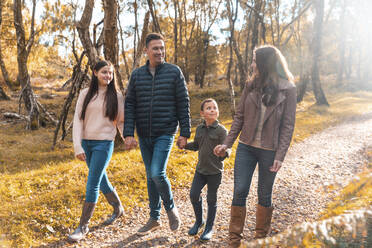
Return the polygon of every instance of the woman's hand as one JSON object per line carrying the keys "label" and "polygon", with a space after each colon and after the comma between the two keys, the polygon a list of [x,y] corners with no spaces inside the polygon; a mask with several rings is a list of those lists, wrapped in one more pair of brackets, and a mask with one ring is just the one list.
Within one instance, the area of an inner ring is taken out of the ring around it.
{"label": "woman's hand", "polygon": [[222,157],[226,156],[226,154],[227,146],[225,145],[217,145],[214,149],[214,154],[217,156]]}
{"label": "woman's hand", "polygon": [[77,154],[76,157],[77,158],[82,161],[85,161],[86,159],[85,153],[79,153],[81,154]]}
{"label": "woman's hand", "polygon": [[274,162],[272,166],[270,167],[270,171],[273,172],[278,172],[282,165],[282,161],[276,160],[274,160]]}

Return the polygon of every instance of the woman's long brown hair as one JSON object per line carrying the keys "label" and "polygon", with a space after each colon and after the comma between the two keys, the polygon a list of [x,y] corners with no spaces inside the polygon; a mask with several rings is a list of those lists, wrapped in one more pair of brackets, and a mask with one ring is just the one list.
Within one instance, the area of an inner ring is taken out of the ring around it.
{"label": "woman's long brown hair", "polygon": [[293,77],[291,73],[288,69],[287,63],[284,57],[281,53],[276,47],[270,45],[266,45],[257,48],[253,51],[256,57],[256,62],[257,68],[259,73],[252,80],[253,82],[250,86],[249,92],[255,90],[262,94],[262,101],[265,106],[269,106],[275,103],[278,93],[278,82],[279,78],[283,78],[292,81]]}
{"label": "woman's long brown hair", "polygon": [[[115,73],[110,83],[108,84],[104,102],[106,107],[105,116],[109,118],[111,121],[115,121],[118,111],[117,88],[116,84]],[[84,100],[80,117],[83,121],[86,113],[86,109],[89,103],[94,96],[98,96],[98,79],[95,75],[94,71],[97,72],[101,69],[106,66],[114,67],[109,61],[101,60],[95,64],[93,71],[90,85],[86,96]]]}

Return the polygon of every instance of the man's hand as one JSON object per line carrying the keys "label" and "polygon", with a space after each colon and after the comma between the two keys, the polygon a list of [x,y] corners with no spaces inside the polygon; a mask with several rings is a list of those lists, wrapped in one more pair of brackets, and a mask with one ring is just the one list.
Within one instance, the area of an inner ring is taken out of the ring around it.
{"label": "man's hand", "polygon": [[129,150],[137,147],[137,142],[133,136],[128,136],[125,138],[124,145],[125,150]]}
{"label": "man's hand", "polygon": [[85,153],[79,153],[81,154],[77,154],[76,157],[78,159],[82,161],[86,161],[86,158]]}
{"label": "man's hand", "polygon": [[187,143],[187,138],[182,136],[179,136],[177,140],[177,145],[179,149],[184,149]]}
{"label": "man's hand", "polygon": [[273,172],[278,172],[282,165],[282,161],[276,160],[274,160],[274,162],[272,166],[270,167],[270,171]]}
{"label": "man's hand", "polygon": [[226,154],[227,146],[225,145],[217,145],[214,149],[214,154],[219,157],[223,157],[227,155]]}

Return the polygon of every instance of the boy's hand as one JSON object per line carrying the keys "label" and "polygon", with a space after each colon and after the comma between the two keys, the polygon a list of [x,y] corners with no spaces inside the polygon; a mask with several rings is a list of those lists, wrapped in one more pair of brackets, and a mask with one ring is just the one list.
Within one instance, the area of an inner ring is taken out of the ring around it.
{"label": "boy's hand", "polygon": [[226,156],[226,154],[227,146],[225,145],[217,145],[214,149],[214,154],[217,156],[222,157]]}
{"label": "boy's hand", "polygon": [[177,140],[177,145],[179,149],[184,149],[187,143],[187,138],[182,136],[179,136]]}

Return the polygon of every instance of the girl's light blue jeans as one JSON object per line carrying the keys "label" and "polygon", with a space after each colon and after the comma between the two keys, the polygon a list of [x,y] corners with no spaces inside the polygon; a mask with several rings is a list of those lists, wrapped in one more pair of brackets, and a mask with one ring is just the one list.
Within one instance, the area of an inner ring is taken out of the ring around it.
{"label": "girl's light blue jeans", "polygon": [[92,202],[96,203],[98,199],[99,195],[99,189],[104,194],[111,193],[114,189],[109,180],[106,171],[108,165],[112,155],[114,146],[114,142],[110,140],[87,140],[83,139],[82,144],[86,157],[86,162],[88,166],[89,170],[88,178],[86,186],[86,202]]}

